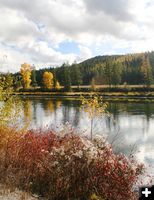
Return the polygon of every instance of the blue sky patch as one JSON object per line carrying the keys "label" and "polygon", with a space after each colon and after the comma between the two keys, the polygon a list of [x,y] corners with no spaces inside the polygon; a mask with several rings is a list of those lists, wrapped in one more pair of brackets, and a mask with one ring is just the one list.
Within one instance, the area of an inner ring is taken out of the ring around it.
{"label": "blue sky patch", "polygon": [[56,49],[62,53],[66,54],[70,53],[79,54],[79,50],[80,52],[78,45],[78,43],[71,41],[73,42],[66,41],[61,43],[60,42],[58,49]]}

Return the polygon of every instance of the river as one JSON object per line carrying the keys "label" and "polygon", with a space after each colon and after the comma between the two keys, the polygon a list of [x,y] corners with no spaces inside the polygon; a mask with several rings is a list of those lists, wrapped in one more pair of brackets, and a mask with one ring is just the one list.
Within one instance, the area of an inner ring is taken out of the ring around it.
{"label": "river", "polygon": [[[93,135],[106,135],[108,140],[113,143],[114,151],[124,153],[128,155],[133,152],[138,160],[146,164],[150,169],[150,174],[154,175],[154,103],[147,102],[143,103],[129,102],[109,102],[108,109],[109,115],[104,115],[95,119],[93,129]],[[79,100],[63,99],[56,99],[49,97],[37,97],[33,98],[23,98],[23,110],[24,122],[29,122],[29,128],[36,128],[49,127],[57,131],[61,130],[64,124],[70,125],[76,129],[78,133],[83,134],[90,134],[90,120],[87,114],[80,107],[81,103]]]}

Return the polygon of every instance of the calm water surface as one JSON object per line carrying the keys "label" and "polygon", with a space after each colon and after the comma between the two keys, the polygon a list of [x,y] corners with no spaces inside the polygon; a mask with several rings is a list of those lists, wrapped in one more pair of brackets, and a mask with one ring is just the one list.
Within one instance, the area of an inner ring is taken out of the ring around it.
{"label": "calm water surface", "polygon": [[[110,116],[105,116],[95,119],[94,127],[93,130],[94,134],[107,135],[109,141],[113,142],[115,150],[119,152],[122,152],[128,155],[133,151],[135,154],[138,160],[150,166],[150,173],[154,175],[154,103],[137,103],[133,102],[129,103],[111,102],[108,107],[108,111],[110,112]],[[56,99],[52,99],[49,97],[27,98],[23,99],[23,103],[24,107],[23,111],[24,121],[30,121],[30,127],[35,128],[49,126],[56,130],[61,129],[63,124],[68,123],[84,134],[90,134],[90,122],[88,117],[86,113],[80,109],[80,101],[76,100]]]}

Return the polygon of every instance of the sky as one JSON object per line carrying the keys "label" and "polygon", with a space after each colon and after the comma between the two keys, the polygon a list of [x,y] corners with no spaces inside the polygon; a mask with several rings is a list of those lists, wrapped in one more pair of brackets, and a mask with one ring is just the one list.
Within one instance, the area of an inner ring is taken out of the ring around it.
{"label": "sky", "polygon": [[76,62],[80,62],[86,59],[99,55],[125,54],[130,53],[150,51],[154,50],[154,0],[30,0],[0,0],[0,72],[14,72],[19,71],[21,64],[25,62],[35,66],[37,69],[52,66],[56,67],[65,62],[71,63]]}

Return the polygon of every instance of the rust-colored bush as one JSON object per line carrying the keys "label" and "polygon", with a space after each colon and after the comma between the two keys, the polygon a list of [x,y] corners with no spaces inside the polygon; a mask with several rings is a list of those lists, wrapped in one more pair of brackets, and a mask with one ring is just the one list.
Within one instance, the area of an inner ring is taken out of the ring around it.
{"label": "rust-colored bush", "polygon": [[[7,142],[3,145],[0,146],[0,150],[6,153],[0,157],[0,163],[4,163],[0,170],[3,170],[3,179],[10,184],[14,184],[18,188],[26,190],[48,197],[53,200],[60,199],[87,199],[94,194],[103,199],[118,200],[128,199],[132,200],[136,197],[131,188],[137,183],[139,176],[143,170],[143,165],[138,164],[132,160],[127,158],[123,155],[115,155],[110,145],[103,139],[93,139],[93,141],[75,134],[71,133],[60,136],[49,130],[45,131],[39,130],[29,130],[24,134],[18,133],[13,129],[8,133],[13,135],[7,138]],[[0,139],[5,138],[5,134],[0,129]]]}

